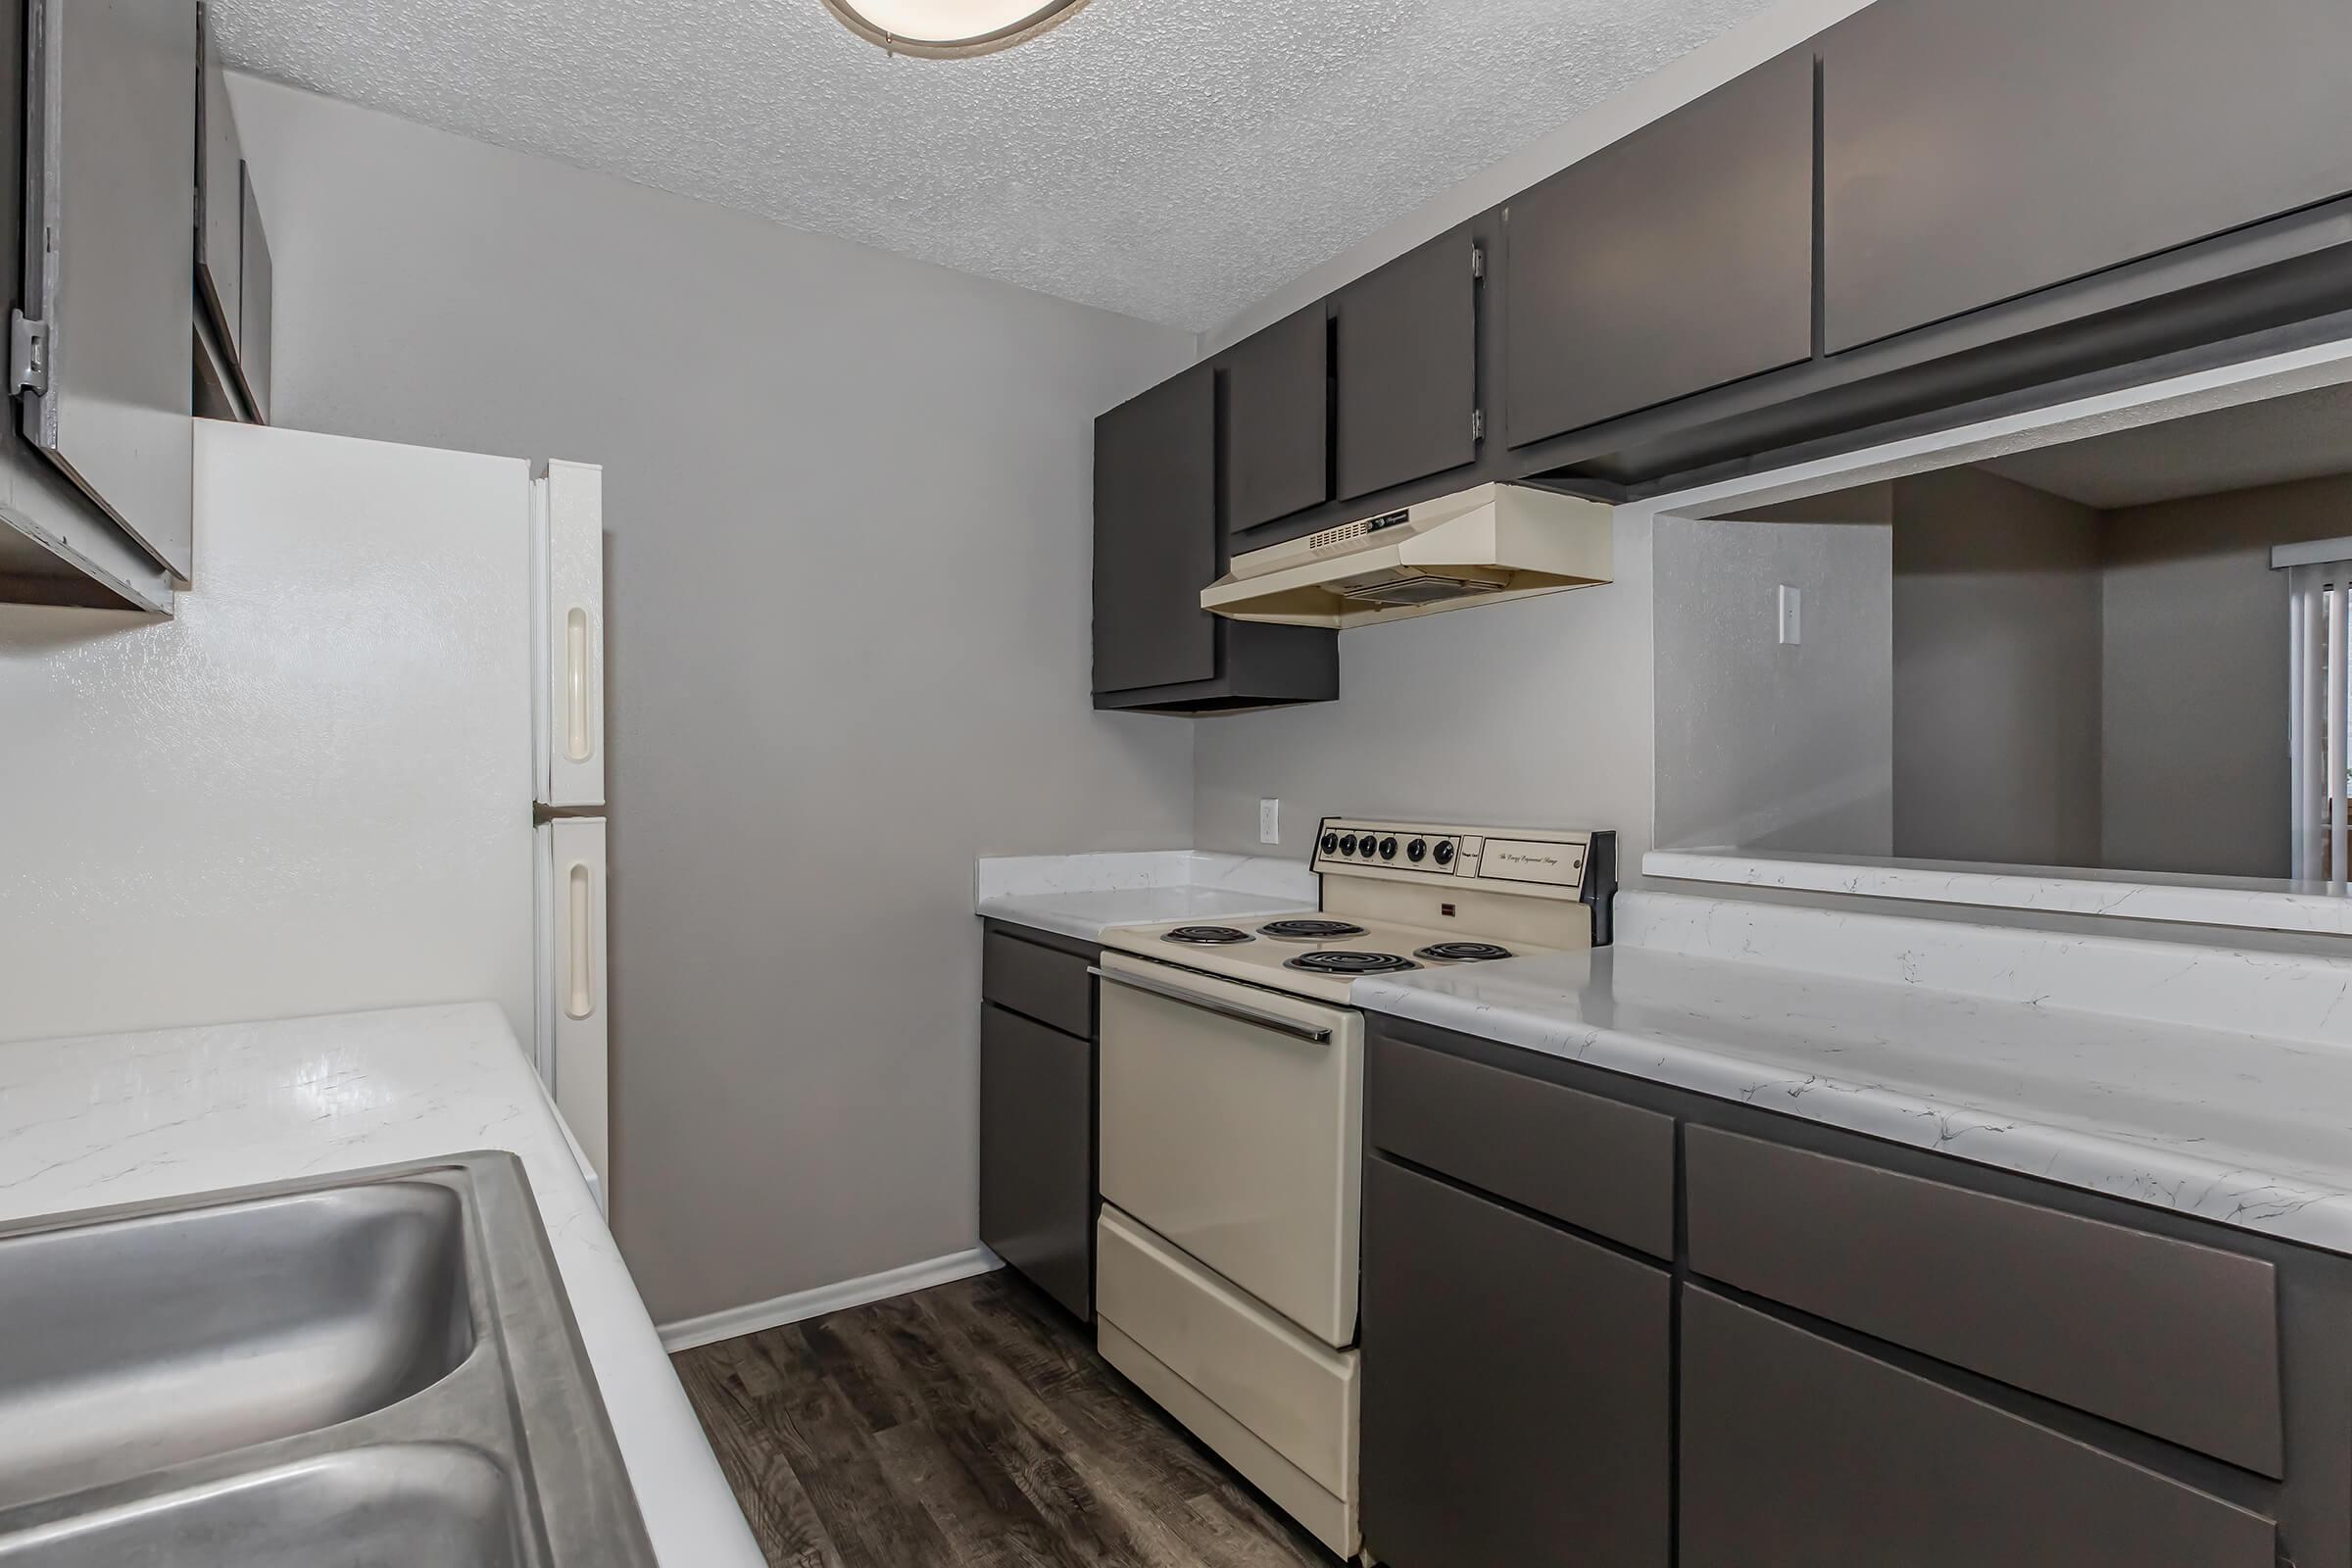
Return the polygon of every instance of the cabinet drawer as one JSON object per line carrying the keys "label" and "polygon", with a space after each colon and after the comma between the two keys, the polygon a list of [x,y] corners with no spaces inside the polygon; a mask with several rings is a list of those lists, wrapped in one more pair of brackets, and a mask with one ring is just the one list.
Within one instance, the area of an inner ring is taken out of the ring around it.
{"label": "cabinet drawer", "polygon": [[2278,1313],[2274,1266],[2254,1258],[1706,1128],[1686,1132],[1690,1263],[1695,1272],[2271,1477],[2282,1476]]}
{"label": "cabinet drawer", "polygon": [[1345,1500],[1354,1496],[1359,1357],[1318,1343],[1107,1203],[1098,1219],[1099,1309],[1102,1317],[1330,1494]]}
{"label": "cabinet drawer", "polygon": [[1674,1125],[1672,1117],[1386,1038],[1375,1039],[1366,1099],[1367,1139],[1376,1148],[1661,1259],[1674,1252]]}
{"label": "cabinet drawer", "polygon": [[1086,1040],[1095,1038],[1094,985],[1087,958],[991,930],[984,937],[982,991],[985,1000]]}
{"label": "cabinet drawer", "polygon": [[2275,1521],[1921,1377],[1699,1290],[1685,1289],[1683,1314],[1680,1568],[1821,1568],[1825,1565],[1893,1564],[1918,1568],[2275,1568],[2278,1532]]}

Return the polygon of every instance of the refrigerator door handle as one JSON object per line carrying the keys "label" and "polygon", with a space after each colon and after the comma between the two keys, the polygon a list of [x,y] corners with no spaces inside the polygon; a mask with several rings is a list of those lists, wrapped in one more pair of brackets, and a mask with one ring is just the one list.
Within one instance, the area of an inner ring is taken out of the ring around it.
{"label": "refrigerator door handle", "polygon": [[587,609],[574,605],[566,614],[566,727],[565,756],[573,762],[586,762],[595,753],[594,721],[590,676],[592,655]]}
{"label": "refrigerator door handle", "polygon": [[567,879],[568,984],[565,1015],[577,1021],[591,1016],[595,1010],[592,948],[593,916],[593,881],[591,869],[585,862],[575,861],[568,868]]}

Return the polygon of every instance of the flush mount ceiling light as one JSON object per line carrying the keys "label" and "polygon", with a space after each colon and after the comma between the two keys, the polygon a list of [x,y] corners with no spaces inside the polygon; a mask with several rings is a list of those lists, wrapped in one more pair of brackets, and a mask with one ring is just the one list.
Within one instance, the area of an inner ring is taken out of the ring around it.
{"label": "flush mount ceiling light", "polygon": [[1083,7],[1085,0],[821,0],[825,7],[856,34],[891,53],[940,58],[980,55],[1006,49],[1042,34]]}

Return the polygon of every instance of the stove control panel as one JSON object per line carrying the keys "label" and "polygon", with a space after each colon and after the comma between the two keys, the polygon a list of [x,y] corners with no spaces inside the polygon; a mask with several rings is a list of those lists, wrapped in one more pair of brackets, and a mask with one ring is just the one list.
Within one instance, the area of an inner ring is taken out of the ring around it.
{"label": "stove control panel", "polygon": [[1383,878],[1431,885],[1483,888],[1551,898],[1582,899],[1589,881],[1614,879],[1612,832],[1485,828],[1329,817],[1320,824],[1312,865],[1316,873]]}

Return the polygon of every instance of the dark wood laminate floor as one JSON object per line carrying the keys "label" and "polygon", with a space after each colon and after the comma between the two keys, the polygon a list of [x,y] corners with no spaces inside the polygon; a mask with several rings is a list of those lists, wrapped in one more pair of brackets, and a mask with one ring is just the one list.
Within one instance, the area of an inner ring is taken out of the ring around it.
{"label": "dark wood laminate floor", "polygon": [[1076,1323],[1009,1273],[1001,1272],[679,1353],[673,1361],[771,1568],[921,1568],[944,1563],[1039,1568],[1333,1568],[1339,1561],[1289,1523],[1103,1362]]}

